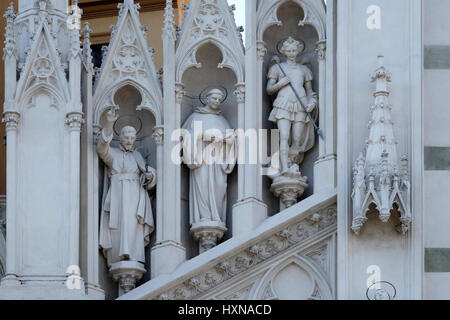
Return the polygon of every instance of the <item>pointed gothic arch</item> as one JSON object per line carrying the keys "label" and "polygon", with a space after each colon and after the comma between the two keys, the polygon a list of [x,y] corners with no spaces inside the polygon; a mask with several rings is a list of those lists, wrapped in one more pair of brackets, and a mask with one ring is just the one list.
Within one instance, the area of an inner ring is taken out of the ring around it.
{"label": "pointed gothic arch", "polygon": [[[307,281],[302,285],[306,286],[309,285],[309,287],[301,287],[291,288],[294,294],[297,294],[298,289],[304,289],[303,293],[306,297],[307,300],[328,300],[332,299],[332,291],[322,273],[316,266],[303,256],[297,254],[288,257],[278,263],[268,270],[265,274],[252,290],[249,295],[250,299],[261,300],[279,300],[280,298],[279,293],[277,292],[275,283],[278,277],[283,274],[286,270],[290,271],[299,272],[304,275],[300,279],[300,281]],[[292,286],[300,284],[293,281]]]}
{"label": "pointed gothic arch", "polygon": [[310,25],[316,29],[320,40],[326,39],[326,11],[322,0],[283,0],[279,1],[275,0],[265,0],[267,1],[262,1],[258,8],[258,17],[257,38],[258,42],[263,40],[264,33],[270,26],[281,26],[282,22],[278,17],[278,10],[283,5],[290,2],[294,3],[301,7],[304,13],[303,17],[298,24],[299,26]]}

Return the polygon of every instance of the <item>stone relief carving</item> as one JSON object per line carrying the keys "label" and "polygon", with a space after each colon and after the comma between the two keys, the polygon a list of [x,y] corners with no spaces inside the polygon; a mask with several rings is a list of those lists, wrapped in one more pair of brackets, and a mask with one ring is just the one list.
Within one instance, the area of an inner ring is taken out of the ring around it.
{"label": "stone relief carving", "polygon": [[235,255],[216,264],[214,267],[204,271],[185,282],[175,286],[169,290],[158,295],[155,299],[159,300],[176,299],[174,300],[192,299],[207,292],[222,283],[246,271],[302,242],[323,230],[336,224],[337,213],[335,204],[310,215],[306,218],[281,230],[235,254]]}
{"label": "stone relief carving", "polygon": [[[235,134],[228,122],[221,113],[219,107],[224,97],[224,93],[218,89],[212,89],[207,94],[207,103],[205,107],[200,107],[188,118],[183,126],[187,133],[183,138],[183,161],[190,170],[190,191],[189,199],[191,232],[195,239],[199,241],[199,249],[201,253],[215,246],[227,230],[226,225],[227,194],[227,177],[234,169],[236,162],[237,146]],[[201,126],[200,130],[196,129]]]}
{"label": "stone relief carving", "polygon": [[156,186],[156,171],[152,168],[147,166],[141,154],[133,148],[136,137],[136,129],[127,125],[121,130],[120,139],[120,148],[109,147],[113,137],[113,127],[118,118],[114,107],[107,112],[106,118],[107,122],[101,133],[97,147],[97,152],[108,167],[108,177],[110,181],[106,195],[103,202],[100,226],[100,236],[99,243],[107,260],[111,276],[119,283],[120,288],[119,292],[125,293],[134,288],[135,282],[140,279],[146,271],[143,266],[145,262],[145,247],[149,244],[150,236],[154,229],[154,225],[152,209],[148,191]]}
{"label": "stone relief carving", "polygon": [[[233,15],[227,2],[223,0],[199,0],[191,3],[189,13],[185,17],[177,51],[177,56],[176,81],[181,82],[184,72],[191,67],[200,68],[203,66],[197,60],[197,49],[207,42],[212,43],[218,47],[222,53],[223,59],[218,66],[219,69],[228,68],[234,71],[238,83],[244,82],[244,53],[242,40],[238,35],[239,33]],[[231,33],[230,30],[236,30]]]}
{"label": "stone relief carving", "polygon": [[272,192],[288,207],[292,206],[303,193],[308,186],[307,177],[303,176],[299,170],[299,166],[303,161],[305,153],[315,146],[315,139],[314,124],[317,120],[318,114],[318,98],[312,87],[313,73],[309,68],[297,62],[297,57],[303,53],[305,47],[303,43],[290,37],[282,44],[281,53],[287,57],[286,62],[280,63],[279,58],[275,57],[273,66],[269,69],[268,76],[267,91],[269,95],[276,95],[269,121],[275,122],[280,132],[280,172],[273,176]]}
{"label": "stone relief carving", "polygon": [[192,35],[197,36],[200,34],[212,34],[218,36],[227,36],[227,30],[225,24],[224,17],[220,9],[217,5],[217,0],[201,0],[200,8],[199,9],[199,13],[194,19],[194,26],[192,29]]}
{"label": "stone relief carving", "polygon": [[365,155],[360,154],[353,169],[353,190],[352,194],[353,206],[353,217],[352,230],[358,235],[367,219],[367,214],[372,204],[376,206],[381,221],[388,222],[395,204],[400,214],[400,223],[397,227],[397,231],[404,234],[408,231],[411,223],[410,200],[410,190],[408,157],[404,155],[401,159],[401,164],[398,163],[396,142],[394,137],[393,124],[391,113],[392,106],[388,102],[389,95],[388,84],[391,80],[391,74],[383,65],[383,56],[378,56],[379,67],[371,77],[372,82],[376,82],[375,103],[371,108],[372,118],[369,123],[369,138],[366,142]]}

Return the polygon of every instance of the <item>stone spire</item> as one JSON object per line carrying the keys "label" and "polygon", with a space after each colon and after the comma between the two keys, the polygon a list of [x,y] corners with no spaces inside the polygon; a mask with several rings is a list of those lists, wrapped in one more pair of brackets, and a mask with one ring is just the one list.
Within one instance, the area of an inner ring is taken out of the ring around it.
{"label": "stone spire", "polygon": [[397,155],[396,146],[397,142],[394,140],[393,127],[394,123],[391,119],[391,107],[388,100],[390,94],[387,86],[390,81],[391,83],[391,74],[383,65],[384,56],[379,55],[378,60],[379,68],[371,75],[371,80],[376,83],[376,90],[374,94],[375,102],[371,108],[372,118],[369,124],[369,138],[367,142],[366,165],[366,169],[368,170],[380,168],[379,165],[385,157],[388,162],[390,172],[392,172],[397,162]]}
{"label": "stone spire", "polygon": [[375,102],[371,108],[372,118],[369,123],[369,138],[366,142],[366,155],[360,154],[353,170],[353,221],[352,230],[358,235],[367,219],[366,215],[371,204],[375,204],[381,221],[388,222],[395,203],[400,214],[400,223],[397,230],[403,234],[407,232],[411,223],[410,202],[410,187],[408,175],[408,156],[402,156],[402,166],[399,165],[393,128],[394,124],[391,117],[391,106],[388,99],[390,95],[388,85],[391,80],[391,74],[384,66],[383,56],[379,55],[378,60],[379,66],[371,76],[371,80],[376,83]]}

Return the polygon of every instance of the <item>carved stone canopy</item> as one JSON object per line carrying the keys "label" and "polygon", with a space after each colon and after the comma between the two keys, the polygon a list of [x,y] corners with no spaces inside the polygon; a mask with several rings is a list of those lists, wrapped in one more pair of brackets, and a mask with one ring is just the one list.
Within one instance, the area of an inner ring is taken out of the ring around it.
{"label": "carved stone canopy", "polygon": [[411,223],[410,198],[409,168],[407,155],[403,156],[399,165],[397,154],[397,143],[394,138],[393,123],[391,119],[391,106],[388,101],[389,93],[387,84],[391,81],[391,73],[384,67],[382,55],[378,56],[379,66],[372,76],[372,82],[376,82],[375,103],[371,108],[372,118],[369,124],[369,138],[366,143],[366,154],[361,153],[356,162],[353,171],[353,219],[352,230],[358,235],[367,219],[367,214],[371,205],[375,205],[381,221],[388,222],[392,213],[396,208],[400,213],[400,223],[397,227],[397,231],[404,234],[408,231]]}

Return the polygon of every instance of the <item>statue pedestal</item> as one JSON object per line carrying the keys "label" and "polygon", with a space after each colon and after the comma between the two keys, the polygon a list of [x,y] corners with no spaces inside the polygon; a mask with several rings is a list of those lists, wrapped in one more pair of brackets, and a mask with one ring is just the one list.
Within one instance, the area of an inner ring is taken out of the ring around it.
{"label": "statue pedestal", "polygon": [[222,238],[227,229],[224,223],[217,221],[203,221],[193,224],[190,231],[194,238],[194,239],[199,241],[199,252],[200,254],[207,251],[212,248],[216,246],[218,241]]}
{"label": "statue pedestal", "polygon": [[135,261],[121,261],[111,265],[109,273],[113,280],[119,283],[119,297],[135,288],[136,282],[140,280],[146,271],[143,264],[139,262]]}
{"label": "statue pedestal", "polygon": [[[273,183],[270,190],[273,192],[276,197],[280,198],[282,204],[286,209],[297,203],[299,197],[301,197],[308,186],[307,177],[301,175],[297,165],[293,165],[288,171],[276,176],[272,177]],[[285,208],[279,208],[282,210]]]}

